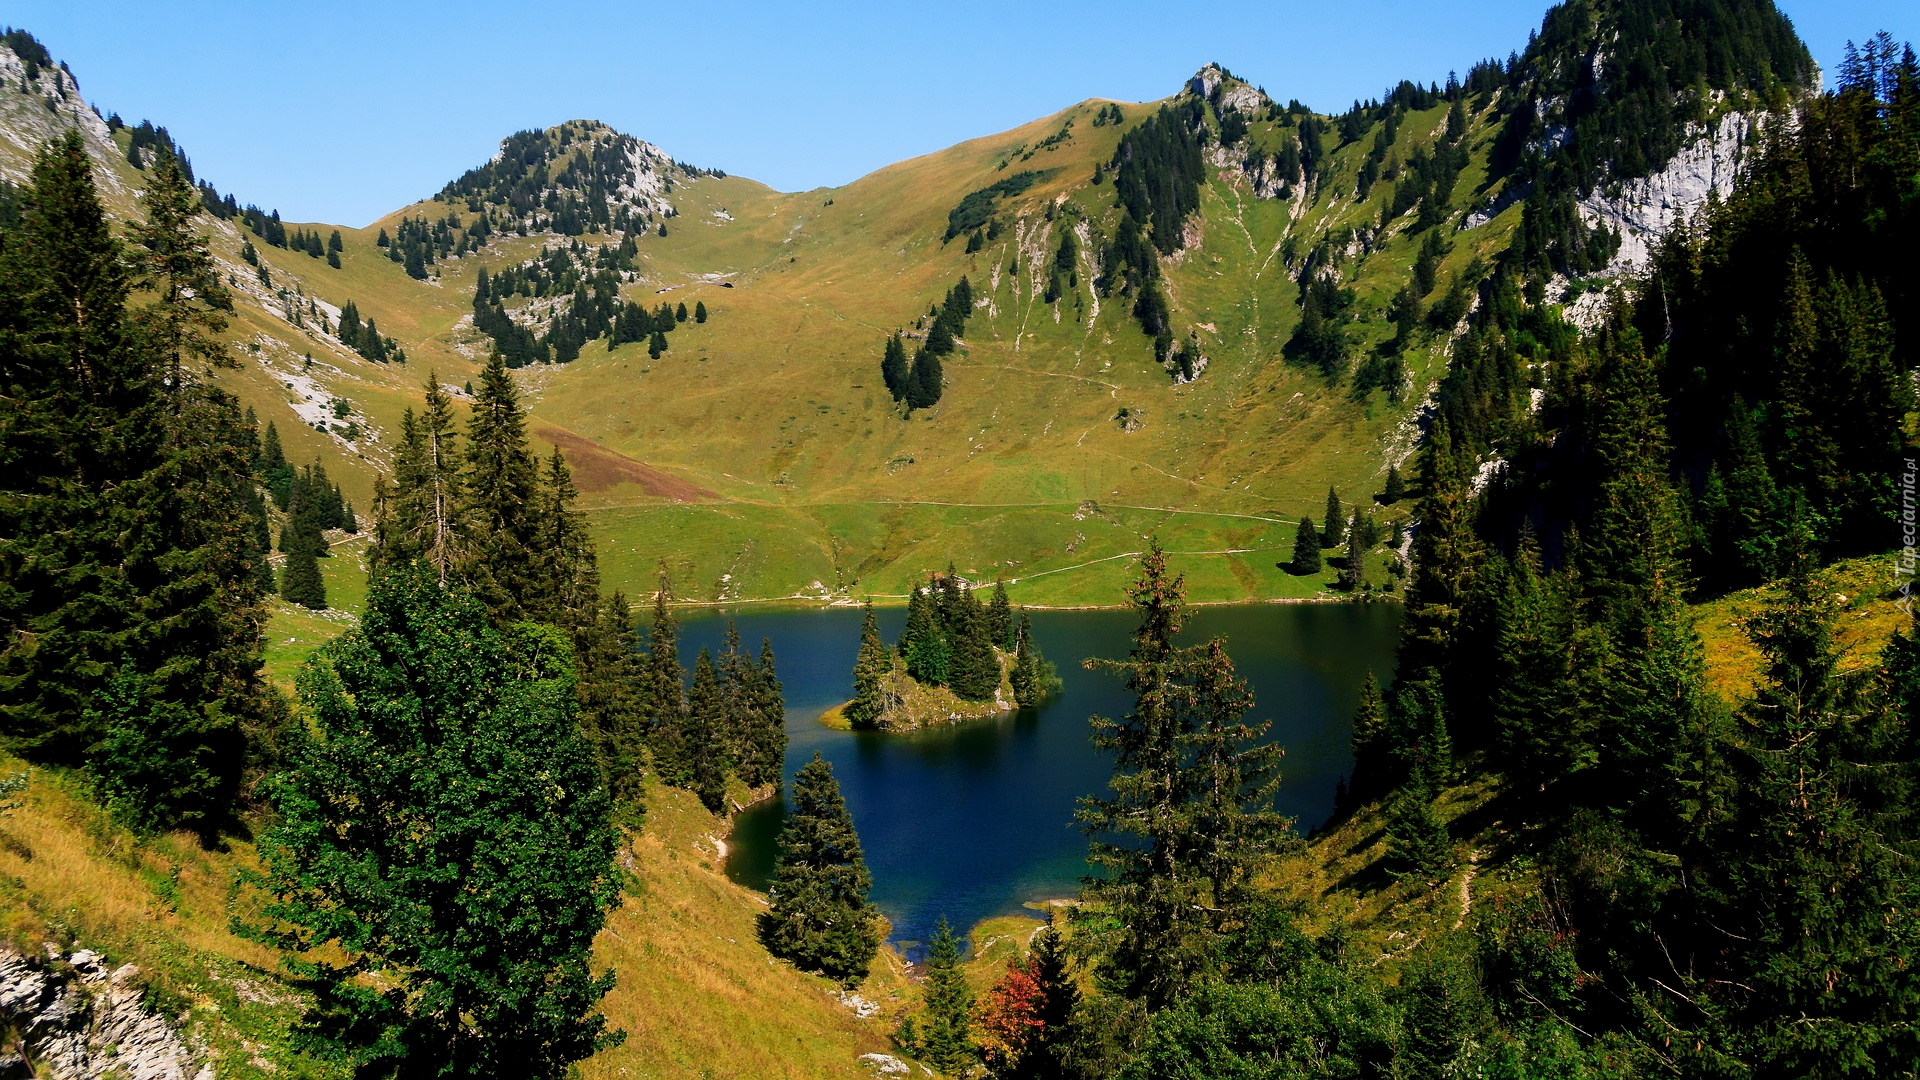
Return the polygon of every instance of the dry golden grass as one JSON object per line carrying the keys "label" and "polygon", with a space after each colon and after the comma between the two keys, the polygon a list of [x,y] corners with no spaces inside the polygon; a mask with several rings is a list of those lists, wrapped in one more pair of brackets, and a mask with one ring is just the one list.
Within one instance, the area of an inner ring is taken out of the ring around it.
{"label": "dry golden grass", "polygon": [[[1817,588],[1836,597],[1835,641],[1841,653],[1840,670],[1852,673],[1873,664],[1896,631],[1912,632],[1911,620],[1898,606],[1900,583],[1893,554],[1841,561],[1818,572]],[[1695,608],[1695,626],[1705,646],[1709,683],[1731,704],[1751,699],[1765,661],[1748,632],[1748,623],[1779,590],[1771,585],[1730,594]]]}

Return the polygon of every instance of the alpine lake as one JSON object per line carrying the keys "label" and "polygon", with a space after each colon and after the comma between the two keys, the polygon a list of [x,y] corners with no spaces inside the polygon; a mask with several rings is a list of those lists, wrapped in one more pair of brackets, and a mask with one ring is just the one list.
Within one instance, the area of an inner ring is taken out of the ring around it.
{"label": "alpine lake", "polygon": [[[1137,617],[1126,610],[1031,611],[1034,640],[1065,686],[1036,709],[906,733],[835,731],[817,722],[822,712],[849,699],[862,615],[858,609],[741,609],[681,613],[680,644],[688,668],[702,645],[719,651],[729,619],[736,625],[745,650],[757,652],[764,637],[772,642],[785,693],[788,778],[817,752],[830,761],[855,822],[874,882],[871,897],[892,924],[892,941],[916,953],[942,915],[960,932],[988,917],[1022,912],[1026,904],[1073,897],[1089,872],[1086,838],[1073,822],[1078,799],[1105,793],[1112,759],[1091,747],[1089,716],[1122,717],[1133,704],[1119,673],[1084,669],[1085,658],[1125,658]],[[1399,604],[1304,603],[1196,607],[1178,641],[1192,645],[1223,635],[1236,667],[1256,695],[1249,721],[1272,721],[1267,736],[1286,750],[1276,804],[1303,836],[1330,816],[1337,782],[1350,771],[1350,720],[1367,673],[1389,683],[1402,612]],[[741,885],[764,890],[772,873],[786,802],[777,796],[735,816],[725,872]],[[894,607],[877,612],[884,640],[896,642],[907,613]]]}

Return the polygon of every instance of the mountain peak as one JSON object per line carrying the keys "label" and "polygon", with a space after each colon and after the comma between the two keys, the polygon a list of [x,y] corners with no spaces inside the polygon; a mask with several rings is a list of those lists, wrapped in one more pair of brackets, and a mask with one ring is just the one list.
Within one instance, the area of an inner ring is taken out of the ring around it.
{"label": "mountain peak", "polygon": [[1271,103],[1265,92],[1238,78],[1220,64],[1211,62],[1198,70],[1187,82],[1184,88],[1186,92],[1210,101],[1218,109],[1232,108],[1247,113],[1252,113],[1266,108]]}
{"label": "mountain peak", "polygon": [[504,219],[501,225],[524,232],[552,231],[574,236],[591,231],[638,231],[676,214],[671,197],[675,184],[721,173],[677,162],[659,148],[597,120],[575,119],[544,129],[528,129],[507,137],[494,157],[448,184],[437,196],[444,201],[466,200],[473,212],[490,205]]}

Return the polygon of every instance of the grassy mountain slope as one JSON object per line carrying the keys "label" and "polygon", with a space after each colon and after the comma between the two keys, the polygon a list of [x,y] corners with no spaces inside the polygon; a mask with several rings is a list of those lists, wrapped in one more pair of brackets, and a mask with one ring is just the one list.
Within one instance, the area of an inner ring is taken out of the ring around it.
{"label": "grassy mountain slope", "polygon": [[[1151,531],[1165,535],[1200,602],[1319,595],[1332,574],[1297,580],[1282,572],[1299,515],[1320,516],[1327,486],[1364,506],[1416,440],[1418,409],[1443,372],[1449,335],[1421,333],[1403,353],[1405,394],[1353,390],[1281,355],[1300,318],[1300,275],[1329,273],[1355,293],[1348,354],[1358,364],[1388,346],[1388,301],[1408,279],[1420,243],[1411,212],[1388,218],[1397,170],[1436,145],[1446,125],[1446,101],[1403,114],[1394,137],[1376,147],[1376,123],[1350,141],[1328,129],[1317,174],[1284,186],[1243,159],[1251,149],[1271,154],[1295,139],[1297,117],[1218,68],[1207,68],[1172,104],[1206,94],[1206,180],[1181,249],[1159,260],[1175,338],[1210,363],[1195,381],[1177,384],[1159,363],[1124,294],[1097,295],[1101,248],[1119,224],[1113,182],[1094,183],[1124,136],[1167,104],[1087,101],[1014,129],[890,166],[840,188],[785,194],[750,180],[672,166],[652,147],[639,151],[622,206],[671,210],[664,236],[643,225],[624,300],[708,306],[711,321],[681,327],[664,356],[592,340],[572,364],[522,369],[540,439],[564,446],[574,462],[613,586],[644,592],[662,555],[691,600],[901,596],[915,579],[952,561],[971,576],[1014,578],[1017,601],[1058,604],[1111,602],[1124,560]],[[245,363],[229,384],[262,418],[275,420],[295,462],[323,461],[364,511],[405,409],[429,371],[458,388],[491,345],[470,323],[476,271],[517,265],[566,237],[498,231],[483,250],[441,259],[422,282],[374,243],[413,220],[471,219],[483,200],[456,186],[361,229],[342,229],[342,266],[256,241],[271,289],[239,257],[245,229],[213,221],[213,245],[242,294],[232,333]],[[1464,167],[1454,189],[1446,251],[1437,272],[1441,290],[1473,260],[1503,251],[1523,212],[1489,170],[1502,129],[1495,92],[1471,95]],[[964,274],[977,302],[937,406],[906,415],[880,384],[883,338],[912,324]],[[588,121],[509,139],[550,146],[536,179],[559,193],[593,146],[645,147]],[[943,242],[948,212],[970,193],[1026,171],[1040,180],[992,206],[1002,232],[971,254],[963,235]],[[349,300],[407,352],[406,365],[369,363],[331,337],[329,322]],[[116,210],[131,215],[141,175],[124,161],[128,131],[97,151]],[[1082,236],[1071,287],[1052,303],[1042,293],[1062,234],[1071,228]],[[0,169],[19,175],[37,127],[14,119],[15,146],[0,145]],[[1221,138],[1228,102],[1247,129],[1230,147]],[[1355,183],[1372,157],[1384,177],[1360,196]],[[92,123],[77,94],[56,106]],[[600,230],[579,238],[591,248],[617,239]],[[537,209],[514,219],[546,227]]]}
{"label": "grassy mountain slope", "polygon": [[[252,845],[237,837],[218,850],[206,850],[187,834],[140,837],[117,826],[94,804],[77,776],[39,770],[19,807],[0,818],[0,901],[8,944],[25,953],[40,953],[43,943],[102,952],[110,968],[135,963],[149,1007],[174,1018],[225,1078],[345,1076],[337,1065],[301,1054],[291,1033],[310,998],[282,975],[273,951],[235,935],[228,920],[250,910],[234,874],[254,862]],[[587,1077],[862,1077],[857,1055],[887,1049],[885,1018],[860,1019],[834,997],[834,985],[769,959],[754,937],[753,920],[765,898],[730,883],[718,867],[713,841],[726,828],[685,791],[650,790],[647,830],[631,838],[624,864],[634,877],[627,900],[610,917],[596,945],[595,964],[617,969],[621,982],[602,1004],[607,1016],[630,1038],[584,1064]],[[907,984],[896,953],[885,952],[860,993],[892,1011]]]}

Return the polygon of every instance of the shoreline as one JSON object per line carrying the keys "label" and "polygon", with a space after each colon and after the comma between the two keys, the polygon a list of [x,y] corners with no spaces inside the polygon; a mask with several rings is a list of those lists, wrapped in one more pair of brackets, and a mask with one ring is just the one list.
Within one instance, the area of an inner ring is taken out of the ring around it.
{"label": "shoreline", "polygon": [[[867,599],[871,599],[876,609],[904,607],[907,594],[873,594],[860,600],[844,598],[823,599],[800,596],[758,598],[720,601],[675,601],[669,605],[670,610],[679,611],[717,610],[740,605],[774,605],[794,610],[859,610]],[[1343,595],[1257,598],[1233,600],[1188,600],[1187,607],[1216,607],[1312,604],[1404,604],[1403,594],[1376,594],[1360,599]],[[1016,603],[1015,608],[1031,611],[1085,611],[1130,610],[1128,604],[1034,604]]]}

